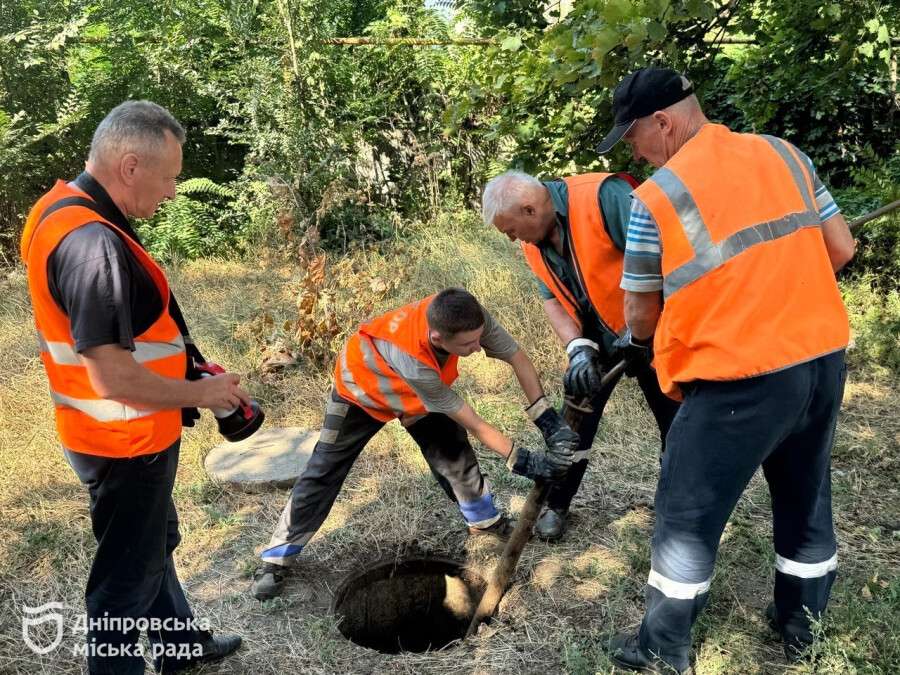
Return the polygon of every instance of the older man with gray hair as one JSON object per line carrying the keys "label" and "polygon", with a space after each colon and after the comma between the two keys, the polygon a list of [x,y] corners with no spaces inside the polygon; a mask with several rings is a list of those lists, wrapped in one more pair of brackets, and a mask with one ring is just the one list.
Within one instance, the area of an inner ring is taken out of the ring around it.
{"label": "older man with gray hair", "polygon": [[[535,274],[548,319],[570,358],[563,380],[569,419],[578,410],[580,443],[574,464],[564,480],[552,487],[547,507],[535,526],[536,534],[549,541],[558,540],[564,533],[570,504],[586,472],[589,453],[605,406],[621,375],[601,385],[601,378],[622,356],[618,341],[625,330],[624,293],[619,285],[622,276],[627,222],[635,180],[627,174],[591,173],[543,182],[520,171],[509,171],[488,181],[483,193],[483,218],[513,241],[519,241],[530,269]],[[663,450],[668,429],[679,404],[663,395],[649,360],[631,363],[625,373],[635,377],[658,424]]]}
{"label": "older man with gray hair", "polygon": [[181,170],[184,129],[166,109],[148,101],[128,101],[113,109],[95,131],[85,172],[69,183],[60,181],[32,207],[23,233],[22,245],[43,363],[48,377],[63,453],[89,493],[91,522],[98,545],[85,592],[88,627],[87,658],[90,673],[143,673],[145,661],[138,639],[141,628],[146,630],[157,671],[170,672],[232,653],[242,642],[239,636],[214,637],[192,613],[175,570],[172,554],[180,539],[172,492],[177,468],[182,424],[191,425],[199,408],[231,409],[250,402],[236,375],[227,373],[193,381],[187,378],[189,360],[204,362],[193,344],[162,269],[144,249],[127,218],[152,216],[161,202],[175,195],[175,181]]}

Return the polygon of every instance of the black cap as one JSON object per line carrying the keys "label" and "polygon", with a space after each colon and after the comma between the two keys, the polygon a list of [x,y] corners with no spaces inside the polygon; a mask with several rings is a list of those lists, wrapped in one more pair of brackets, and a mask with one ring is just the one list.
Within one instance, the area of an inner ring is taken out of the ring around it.
{"label": "black cap", "polygon": [[649,67],[640,69],[626,76],[614,90],[612,108],[615,124],[613,128],[596,148],[598,154],[606,154],[625,135],[637,119],[650,115],[690,96],[693,92],[693,86],[686,78],[674,70],[666,68]]}

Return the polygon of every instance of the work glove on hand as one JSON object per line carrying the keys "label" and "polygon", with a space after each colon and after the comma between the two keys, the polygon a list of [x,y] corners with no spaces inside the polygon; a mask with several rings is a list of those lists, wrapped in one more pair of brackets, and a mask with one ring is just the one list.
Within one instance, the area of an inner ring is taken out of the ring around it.
{"label": "work glove on hand", "polygon": [[558,481],[564,478],[572,462],[572,454],[565,454],[554,451],[545,452],[532,450],[513,444],[512,450],[507,459],[507,466],[512,473],[526,477],[532,480]]}
{"label": "work glove on hand", "polygon": [[549,451],[559,453],[561,457],[576,452],[580,441],[578,434],[573,431],[562,417],[549,403],[546,398],[542,396],[526,409],[526,413],[541,432]]}
{"label": "work glove on hand", "polygon": [[625,333],[615,341],[613,345],[617,351],[618,357],[626,361],[625,375],[633,377],[649,367],[653,360],[652,337],[645,340],[639,340],[633,337],[631,329],[627,328]]}
{"label": "work glove on hand", "polygon": [[[186,379],[191,381],[200,379],[201,375],[196,365],[205,363],[205,359],[202,354],[193,342],[186,338],[185,341],[185,346],[187,357],[187,364]],[[181,409],[182,423],[182,427],[193,427],[196,420],[199,420],[201,415],[199,409],[195,407],[186,407]]]}
{"label": "work glove on hand", "polygon": [[575,338],[567,344],[566,349],[569,359],[569,364],[563,379],[565,393],[579,397],[592,397],[600,387],[601,379],[601,357],[598,344],[591,340],[584,338]]}

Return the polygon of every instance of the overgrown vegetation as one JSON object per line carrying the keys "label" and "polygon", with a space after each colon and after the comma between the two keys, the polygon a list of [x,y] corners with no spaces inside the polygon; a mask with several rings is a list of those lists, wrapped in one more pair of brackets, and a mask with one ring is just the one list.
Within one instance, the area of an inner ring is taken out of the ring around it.
{"label": "overgrown vegetation", "polygon": [[[891,27],[900,24],[897,3],[734,0],[579,0],[562,16],[559,2],[468,0],[450,26],[418,0],[331,0],[317,4],[298,0],[170,0],[161,4],[118,0],[21,0],[0,5],[0,253],[10,263],[25,211],[53,180],[79,172],[94,126],[111,107],[125,98],[150,98],[170,108],[188,129],[184,177],[215,182],[186,184],[180,197],[143,230],[154,252],[164,257],[231,256],[267,247],[293,253],[311,246],[346,251],[351,244],[398,238],[405,234],[404,223],[475,203],[485,178],[513,164],[550,176],[606,166],[592,150],[610,122],[610,87],[632,68],[660,61],[688,70],[711,116],[743,129],[782,134],[810,153],[831,188],[858,190],[854,203],[873,205],[895,181],[900,98],[891,68]],[[327,41],[342,36],[435,38],[487,36],[494,46],[338,46]],[[857,266],[883,280],[883,263],[865,257]],[[898,241],[880,225],[872,233],[881,249]],[[622,150],[610,164],[617,169],[630,166]],[[737,37],[751,44],[724,44]]]}

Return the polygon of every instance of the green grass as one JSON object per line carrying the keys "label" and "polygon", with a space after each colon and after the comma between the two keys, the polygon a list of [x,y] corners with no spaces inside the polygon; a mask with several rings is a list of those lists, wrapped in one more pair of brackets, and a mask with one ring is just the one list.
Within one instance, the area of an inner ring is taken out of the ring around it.
{"label": "green grass", "polygon": [[[361,455],[320,534],[311,541],[283,598],[262,605],[248,596],[249,577],[287,498],[287,490],[258,494],[240,494],[208,480],[201,462],[219,439],[210,415],[185,434],[175,493],[184,538],[176,553],[180,576],[195,610],[217,629],[242,633],[246,644],[235,657],[201,672],[406,673],[613,673],[602,647],[617,629],[635,626],[641,618],[658,466],[656,430],[637,387],[626,379],[612,397],[596,441],[588,474],[573,504],[571,528],[561,544],[529,543],[497,619],[476,637],[456,649],[428,654],[382,655],[346,643],[329,612],[332,595],[344,576],[370,561],[415,550],[465,558],[485,577],[496,561],[494,546],[466,539],[458,511],[437,486],[413,442],[395,423],[387,426]],[[862,280],[844,286],[856,340],[850,355],[850,376],[834,449],[834,499],[840,566],[815,666],[799,666],[790,673],[900,673],[900,433],[897,329],[900,305],[896,295],[878,295]],[[0,672],[81,673],[81,664],[62,651],[39,659],[25,651],[21,638],[21,607],[60,599],[74,608],[83,606],[82,593],[93,553],[87,497],[58,448],[44,376],[37,357],[23,274],[13,269],[0,284],[0,466]],[[275,327],[293,318],[301,268],[285,262],[198,261],[171,269],[171,279],[204,354],[238,371],[266,409],[269,425],[318,427],[331,369],[302,359],[298,368],[273,376],[261,373],[262,349],[270,335],[260,330],[259,317],[269,314]],[[377,312],[451,284],[468,286],[531,354],[550,393],[557,398],[564,354],[549,330],[531,280],[516,248],[469,216],[449,217],[416,232],[410,242],[350,254],[355,268],[384,279],[405,276],[398,290],[374,301]],[[694,632],[698,673],[775,673],[789,670],[762,617],[774,580],[770,514],[765,483],[757,475],[740,503],[723,539],[709,603]],[[463,360],[458,390],[492,423],[529,443],[539,439],[523,413],[524,399],[507,366],[480,357]],[[520,509],[530,482],[510,475],[499,458],[479,448],[482,465],[503,507]],[[344,334],[365,318],[360,300],[369,276],[328,285]]]}

